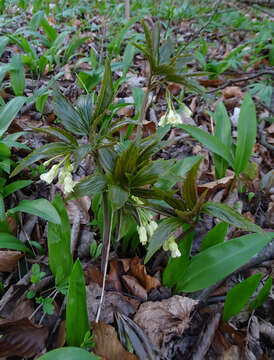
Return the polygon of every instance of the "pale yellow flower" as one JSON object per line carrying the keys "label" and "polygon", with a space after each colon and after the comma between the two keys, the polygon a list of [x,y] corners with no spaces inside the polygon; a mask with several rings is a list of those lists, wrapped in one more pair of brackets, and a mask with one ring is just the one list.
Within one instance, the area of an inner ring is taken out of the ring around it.
{"label": "pale yellow flower", "polygon": [[55,164],[57,165],[53,165],[51,169],[47,172],[40,175],[40,179],[48,183],[50,185],[56,176],[57,175],[60,164]]}
{"label": "pale yellow flower", "polygon": [[171,251],[171,257],[176,258],[181,256],[181,253],[175,240],[174,236],[171,236],[163,245],[163,249],[166,251]]}
{"label": "pale yellow flower", "polygon": [[146,244],[148,240],[147,237],[147,232],[145,227],[143,226],[137,226],[137,230],[139,235],[140,242],[144,245]]}
{"label": "pale yellow flower", "polygon": [[58,181],[59,184],[63,184],[64,186],[64,193],[66,194],[70,193],[73,189],[75,185],[73,181],[71,172],[73,169],[73,165],[69,164],[71,165],[65,166],[64,166],[59,174]]}
{"label": "pale yellow flower", "polygon": [[166,114],[161,117],[158,125],[160,126],[164,126],[168,124],[173,125],[173,126],[178,124],[182,124],[181,116],[175,111],[171,109],[166,113]]}
{"label": "pale yellow flower", "polygon": [[154,221],[152,221],[148,223],[146,227],[149,237],[151,237],[156,229],[157,229],[158,226],[156,222]]}

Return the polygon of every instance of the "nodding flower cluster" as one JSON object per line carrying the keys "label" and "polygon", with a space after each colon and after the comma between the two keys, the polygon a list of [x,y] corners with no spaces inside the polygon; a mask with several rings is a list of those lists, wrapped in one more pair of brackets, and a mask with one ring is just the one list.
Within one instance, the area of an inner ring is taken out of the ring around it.
{"label": "nodding flower cluster", "polygon": [[[66,158],[65,158],[58,164],[53,165],[49,171],[45,173],[40,176],[40,179],[50,184],[54,179],[57,175],[60,167],[65,161],[65,163],[58,175],[58,183],[64,185],[64,193],[66,194],[70,193],[73,189],[74,185],[75,185],[73,181],[72,176],[73,165],[69,163],[68,159]],[[44,163],[45,166],[49,165],[49,163],[54,159],[50,159]]]}
{"label": "nodding flower cluster", "polygon": [[171,236],[163,245],[163,249],[166,251],[171,251],[171,257],[176,258],[181,256],[181,253],[175,240],[174,236]]}
{"label": "nodding flower cluster", "polygon": [[168,124],[173,125],[182,124],[182,120],[180,115],[174,110],[172,109],[170,109],[161,117],[158,125],[160,126],[164,126]]}

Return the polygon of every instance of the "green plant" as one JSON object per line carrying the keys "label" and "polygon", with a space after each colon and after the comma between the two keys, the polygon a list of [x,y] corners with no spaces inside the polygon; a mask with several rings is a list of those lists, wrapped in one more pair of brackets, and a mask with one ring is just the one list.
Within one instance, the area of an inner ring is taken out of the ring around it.
{"label": "green plant", "polygon": [[211,135],[200,129],[190,125],[176,125],[184,130],[212,151],[214,155],[215,165],[215,172],[217,180],[225,176],[227,167],[230,166],[235,172],[235,176],[239,176],[244,171],[248,164],[252,152],[256,137],[256,129],[257,125],[256,120],[256,114],[255,107],[250,95],[247,93],[244,98],[241,108],[238,123],[238,132],[236,146],[233,142],[231,134],[231,126],[229,118],[224,105],[220,102],[216,108],[215,121],[215,134]]}
{"label": "green plant", "polygon": [[[228,321],[231,317],[236,315],[246,306],[253,294],[257,288],[261,280],[261,274],[256,274],[249,277],[243,281],[236,285],[227,293],[225,302],[224,306],[223,319],[224,322]],[[272,279],[273,278],[269,277],[257,295],[256,298],[249,303],[249,309],[252,311],[261,306],[270,294],[272,283]]]}
{"label": "green plant", "polygon": [[72,360],[96,360],[100,359],[96,356],[90,353],[89,352],[77,347],[64,347],[62,348],[56,349],[48,352],[40,357],[39,356],[39,360],[61,360],[65,359]]}

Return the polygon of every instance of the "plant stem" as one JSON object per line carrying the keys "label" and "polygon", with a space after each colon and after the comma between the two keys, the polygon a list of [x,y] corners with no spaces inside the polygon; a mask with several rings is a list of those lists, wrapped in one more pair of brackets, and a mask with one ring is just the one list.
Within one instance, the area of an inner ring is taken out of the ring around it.
{"label": "plant stem", "polygon": [[101,264],[101,273],[103,273],[105,266],[106,259],[107,255],[107,250],[109,231],[109,212],[108,203],[107,192],[103,192],[102,197],[103,204],[104,218],[104,224],[103,239],[102,243],[103,243],[102,251]]}
{"label": "plant stem", "polygon": [[104,265],[103,278],[102,290],[99,304],[95,322],[98,323],[100,316],[101,311],[103,303],[105,286],[106,280],[107,268],[109,257],[110,248],[111,240],[112,226],[113,224],[114,212],[112,208],[111,218],[108,235],[107,247],[105,263]]}
{"label": "plant stem", "polygon": [[152,75],[150,70],[150,73],[148,81],[147,90],[146,90],[142,104],[141,110],[138,118],[137,133],[136,139],[141,139],[142,135],[142,124],[144,117],[145,119],[145,115],[148,99],[149,93],[151,89],[152,79]]}

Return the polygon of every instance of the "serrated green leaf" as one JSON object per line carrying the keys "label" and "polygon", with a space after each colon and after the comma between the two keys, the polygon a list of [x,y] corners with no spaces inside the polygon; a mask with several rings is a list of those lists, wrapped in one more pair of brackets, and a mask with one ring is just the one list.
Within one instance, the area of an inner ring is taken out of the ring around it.
{"label": "serrated green leaf", "polygon": [[232,167],[233,165],[233,160],[230,149],[220,141],[220,140],[213,136],[200,129],[190,125],[177,125],[177,127],[181,128],[184,130],[205,146],[209,148],[212,152],[217,154],[227,161]]}
{"label": "serrated green leaf", "polygon": [[67,302],[66,311],[66,341],[68,345],[72,346],[76,346],[80,347],[89,328],[88,314],[87,309],[85,280],[83,270],[79,259],[78,258],[74,265],[70,276]]}
{"label": "serrated green leaf", "polygon": [[260,233],[264,235],[265,235],[265,233],[262,228],[261,228],[255,224],[250,220],[237,212],[230,207],[225,204],[213,202],[206,202],[201,208],[201,212],[209,214],[229,224],[244,230]]}
{"label": "serrated green leaf", "polygon": [[110,198],[113,209],[116,210],[120,209],[123,206],[127,200],[129,196],[129,193],[120,187],[116,185],[111,185],[110,188]]}
{"label": "serrated green leaf", "polygon": [[202,159],[199,159],[193,166],[189,172],[188,173],[183,183],[182,190],[182,195],[186,205],[188,209],[193,209],[197,201],[197,191],[196,180],[198,172],[199,167]]}
{"label": "serrated green leaf", "polygon": [[267,280],[262,288],[254,300],[250,303],[249,307],[251,311],[263,305],[263,304],[266,300],[270,294],[272,286],[272,277],[270,276]]}
{"label": "serrated green leaf", "polygon": [[35,150],[21,161],[11,174],[10,177],[12,177],[19,173],[21,170],[39,160],[46,158],[50,158],[54,157],[58,155],[63,156],[61,155],[66,155],[72,152],[74,149],[73,147],[65,143],[60,142],[57,142],[53,143],[47,144]]}
{"label": "serrated green leaf", "polygon": [[61,222],[60,216],[54,207],[48,200],[44,199],[38,199],[34,200],[22,200],[19,204],[19,205],[13,208],[8,210],[8,214],[10,215],[14,214],[18,212],[24,212],[38,216],[48,221],[50,221],[54,223],[55,224],[60,224]]}
{"label": "serrated green leaf", "polygon": [[48,225],[48,241],[49,259],[49,263],[50,269],[55,278],[56,285],[59,286],[65,283],[67,283],[72,270],[73,264],[73,260],[70,248],[71,233],[70,230],[70,224],[65,205],[62,199],[59,194],[56,194],[54,200],[52,204],[56,210],[61,220],[60,224],[49,222]]}
{"label": "serrated green leaf", "polygon": [[218,244],[224,242],[225,237],[228,229],[228,224],[224,222],[220,222],[220,223],[214,226],[206,235],[203,239],[202,242],[201,246],[200,251],[203,251],[209,248],[210,247]]}
{"label": "serrated green leaf", "polygon": [[95,109],[92,115],[91,122],[93,125],[97,123],[96,119],[103,115],[108,108],[112,101],[114,94],[114,90],[113,86],[111,69],[109,60],[110,59],[106,58],[105,63],[105,68],[104,75],[100,91],[95,107]]}
{"label": "serrated green leaf", "polygon": [[262,274],[256,274],[246,279],[235,286],[227,293],[225,302],[224,306],[223,317],[224,322],[228,321],[231,317],[238,314],[246,305],[253,294],[257,288],[261,279]]}
{"label": "serrated green leaf", "polygon": [[0,249],[7,249],[21,251],[29,254],[32,255],[32,253],[28,247],[23,243],[15,237],[9,233],[0,232]]}
{"label": "serrated green leaf", "polygon": [[155,253],[164,243],[167,240],[172,236],[175,230],[183,224],[178,218],[171,217],[171,218],[164,219],[158,226],[157,228],[150,239],[147,254],[144,263],[147,263],[150,259]]}
{"label": "serrated green leaf", "polygon": [[214,284],[228,275],[232,273],[246,263],[250,258],[256,254],[273,239],[274,233],[267,233],[267,236],[259,234],[248,234],[211,247],[205,250],[193,257],[182,281],[177,286],[178,291],[193,292],[200,290]]}
{"label": "serrated green leaf", "polygon": [[54,92],[54,96],[52,104],[55,112],[65,128],[70,132],[72,132],[77,135],[87,135],[89,132],[89,127],[82,118],[79,113],[71,104],[68,99],[64,96],[55,88]]}
{"label": "serrated green leaf", "polygon": [[246,93],[241,108],[238,123],[238,131],[236,148],[235,159],[235,170],[236,174],[240,174],[240,172],[244,170],[247,164],[252,153],[253,148],[256,138],[257,121],[256,120],[256,111],[255,106],[249,93]]}
{"label": "serrated green leaf", "polygon": [[70,197],[75,197],[77,198],[82,197],[87,195],[91,196],[101,192],[105,190],[107,185],[107,178],[102,174],[97,173],[99,174],[94,174],[87,177],[80,181],[80,182],[76,184]]}

